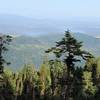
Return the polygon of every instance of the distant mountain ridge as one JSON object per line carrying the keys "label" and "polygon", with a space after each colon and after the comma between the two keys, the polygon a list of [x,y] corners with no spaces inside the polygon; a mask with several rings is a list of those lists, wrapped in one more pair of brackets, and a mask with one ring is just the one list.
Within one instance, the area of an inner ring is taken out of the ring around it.
{"label": "distant mountain ridge", "polygon": [[57,33],[61,33],[65,31],[66,29],[67,28],[68,28],[73,31],[76,32],[84,33],[95,36],[96,37],[100,36],[100,19],[99,21],[95,20],[97,21],[91,20],[90,21],[83,19],[85,18],[76,19],[78,18],[73,18],[62,20],[45,19],[29,18],[27,17],[14,15],[0,14],[0,33],[18,34],[29,35],[37,35],[46,34]]}

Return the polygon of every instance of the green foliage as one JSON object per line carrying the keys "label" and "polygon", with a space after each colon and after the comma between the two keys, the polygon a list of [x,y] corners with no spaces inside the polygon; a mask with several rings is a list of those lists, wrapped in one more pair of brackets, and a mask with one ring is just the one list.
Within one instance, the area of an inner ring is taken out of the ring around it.
{"label": "green foliage", "polygon": [[50,69],[51,79],[51,84],[52,96],[56,95],[60,95],[61,91],[61,89],[60,82],[61,84],[60,79],[62,78],[63,74],[64,66],[63,62],[57,59],[49,61],[50,65]]}
{"label": "green foliage", "polygon": [[[43,63],[38,71],[35,70],[33,65],[29,64],[25,65],[23,68],[20,72],[13,73],[11,70],[7,69],[4,70],[4,74],[2,74],[3,81],[6,83],[5,88],[1,89],[0,90],[1,91],[7,91],[7,94],[10,96],[5,98],[10,98],[10,100],[15,100],[15,98],[25,98],[34,97],[38,100],[56,100],[57,98],[61,100],[64,100],[63,93],[65,93],[66,86],[64,82],[66,82],[66,75],[67,71],[66,66],[60,59],[51,60],[45,59]],[[71,98],[74,100],[85,100],[87,97],[87,100],[91,98],[94,100],[93,98],[98,92],[98,87],[100,83],[99,81],[99,84],[94,83],[93,76],[93,69],[94,67],[97,68],[96,64],[97,65],[98,65],[96,60],[94,59],[88,59],[84,68],[81,68],[77,67],[74,72],[70,79],[72,79],[71,89],[71,91],[75,91],[71,93],[70,100]],[[34,96],[30,95],[26,94],[28,93],[24,91],[26,90],[25,87],[26,85],[31,87],[29,88],[30,90],[29,94],[30,94],[34,93]],[[67,82],[71,82],[70,80],[67,80]],[[34,89],[31,91],[32,87]],[[95,78],[98,79],[98,77]],[[16,99],[19,100],[21,99]],[[28,99],[31,100],[33,99]],[[96,70],[97,72],[97,69]],[[13,94],[10,94],[11,93]]]}
{"label": "green foliage", "polygon": [[92,72],[85,71],[83,74],[83,82],[84,86],[83,84],[84,91],[86,94],[92,96],[90,95],[95,95],[97,89],[96,86],[94,86],[92,79]]}
{"label": "green foliage", "polygon": [[8,85],[8,89],[9,87],[14,95],[16,92],[16,86],[15,81],[16,81],[13,77],[13,72],[11,70],[7,69],[5,69],[4,72],[3,76],[4,80],[8,82],[10,86],[10,88]]}
{"label": "green foliage", "polygon": [[23,81],[26,79],[32,81],[33,81],[35,72],[34,67],[33,65],[27,64],[29,65],[25,65],[21,72],[21,73],[23,76]]}
{"label": "green foliage", "polygon": [[12,37],[8,35],[0,35],[0,73],[3,73],[3,70],[4,64],[11,64],[5,60],[4,55],[5,52],[8,51],[7,44],[8,46],[11,41],[12,41]]}
{"label": "green foliage", "polygon": [[47,90],[50,85],[51,83],[50,75],[50,71],[48,65],[49,64],[45,64],[45,63],[41,65],[39,73],[40,79],[40,83],[41,95],[44,95],[44,93],[46,90],[46,88]]}
{"label": "green foliage", "polygon": [[97,78],[100,78],[100,59],[99,57],[96,61],[97,66],[96,70],[97,74]]}
{"label": "green foliage", "polygon": [[94,70],[93,69],[94,66],[95,68],[94,69],[96,68],[95,64],[96,66],[96,62],[95,58],[89,58],[86,60],[85,69],[85,70],[90,71]]}
{"label": "green foliage", "polygon": [[[47,50],[46,52],[53,52],[56,56],[56,58],[52,60],[49,60],[46,56],[43,60],[43,62],[38,70],[37,71],[33,65],[34,64],[25,64],[25,66],[19,72],[15,72],[15,73],[8,69],[5,69],[3,73],[0,75],[0,100],[97,100],[94,98],[100,98],[99,93],[100,95],[100,65],[100,58],[96,59],[88,52],[87,52],[81,48],[82,46],[82,42],[78,42],[72,35],[69,31],[67,31],[65,32],[65,36],[61,41],[57,42],[56,41],[56,46],[52,48]],[[86,61],[86,63],[84,67],[77,66],[74,64],[81,61],[80,57]]]}
{"label": "green foliage", "polygon": [[[72,34],[69,30],[65,32],[65,34],[64,38],[61,39],[63,40],[56,42],[56,46],[51,48],[52,49],[49,49],[45,52],[48,53],[53,52],[57,58],[59,58],[63,59],[64,62],[66,66],[65,72],[67,72],[67,74],[64,74],[65,76],[60,77],[60,85],[64,87],[63,88],[69,87],[65,90],[66,89],[63,89],[64,93],[64,98],[70,100],[68,99],[72,98],[72,96],[74,93],[73,88],[74,82],[74,78],[76,78],[75,75],[76,70],[75,67],[76,67],[75,64],[76,63],[81,61],[81,57],[83,60],[87,60],[89,58],[93,58],[92,54],[91,54],[88,52],[84,50],[82,50],[82,42],[78,42],[77,39],[75,39],[72,35]],[[56,82],[53,80],[57,80],[55,79],[55,73],[56,74],[57,76],[58,78],[58,76],[55,72],[56,71],[52,72],[51,78],[54,82],[52,83],[53,92],[55,87],[55,84],[53,84],[54,83]],[[57,64],[56,67],[54,68],[57,68]],[[55,70],[57,71],[57,69]]]}

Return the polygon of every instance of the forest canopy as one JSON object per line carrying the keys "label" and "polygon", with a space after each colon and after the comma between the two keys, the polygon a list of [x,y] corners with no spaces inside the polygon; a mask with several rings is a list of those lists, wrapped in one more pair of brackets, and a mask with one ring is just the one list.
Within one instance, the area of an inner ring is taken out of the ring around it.
{"label": "forest canopy", "polygon": [[[67,32],[66,30],[64,37],[59,41],[57,41],[55,46],[45,51],[46,54],[51,52],[57,57],[54,59],[49,59],[49,57],[45,57],[42,64],[40,66],[38,70],[37,70],[33,64],[25,64],[23,68],[16,72],[14,72],[8,68],[5,68],[5,63],[10,65],[11,61],[8,63],[5,58],[4,60],[3,53],[9,49],[7,47],[9,46],[11,41],[12,41],[12,37],[10,36],[0,36],[0,100],[100,100],[100,58],[95,58],[92,54],[87,51],[82,49],[83,43],[72,36],[71,32],[68,30]],[[80,62],[81,63],[84,59],[85,64],[84,67],[74,64]]]}

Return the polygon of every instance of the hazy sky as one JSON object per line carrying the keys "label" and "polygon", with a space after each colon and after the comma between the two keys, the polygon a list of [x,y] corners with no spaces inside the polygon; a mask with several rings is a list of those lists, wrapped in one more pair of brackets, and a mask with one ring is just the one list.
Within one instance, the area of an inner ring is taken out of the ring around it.
{"label": "hazy sky", "polygon": [[0,0],[0,14],[13,14],[18,15],[31,17],[36,18],[48,18],[61,19],[69,17],[100,17],[100,0]]}

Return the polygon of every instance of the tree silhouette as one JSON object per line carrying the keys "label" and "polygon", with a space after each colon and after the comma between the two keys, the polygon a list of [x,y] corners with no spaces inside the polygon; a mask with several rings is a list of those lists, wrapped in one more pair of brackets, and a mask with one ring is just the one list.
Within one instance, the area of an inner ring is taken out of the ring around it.
{"label": "tree silhouette", "polygon": [[65,78],[63,84],[67,85],[66,86],[65,94],[66,94],[64,99],[67,100],[69,100],[72,94],[72,89],[71,91],[72,86],[74,73],[75,69],[75,62],[79,62],[82,60],[80,60],[81,58],[85,60],[87,60],[87,58],[91,58],[93,57],[90,53],[83,50],[82,50],[81,46],[82,48],[82,42],[79,42],[72,36],[70,31],[68,29],[65,33],[65,37],[61,39],[63,40],[56,42],[56,46],[51,48],[52,49],[48,49],[46,52],[46,53],[53,52],[56,56],[58,58],[63,58],[64,63],[65,63],[67,68],[67,72],[66,79]]}
{"label": "tree silhouette", "polygon": [[0,73],[3,73],[4,64],[11,64],[5,60],[3,55],[7,50],[8,52],[7,44],[8,46],[11,41],[12,41],[12,37],[8,35],[4,35],[0,34]]}

